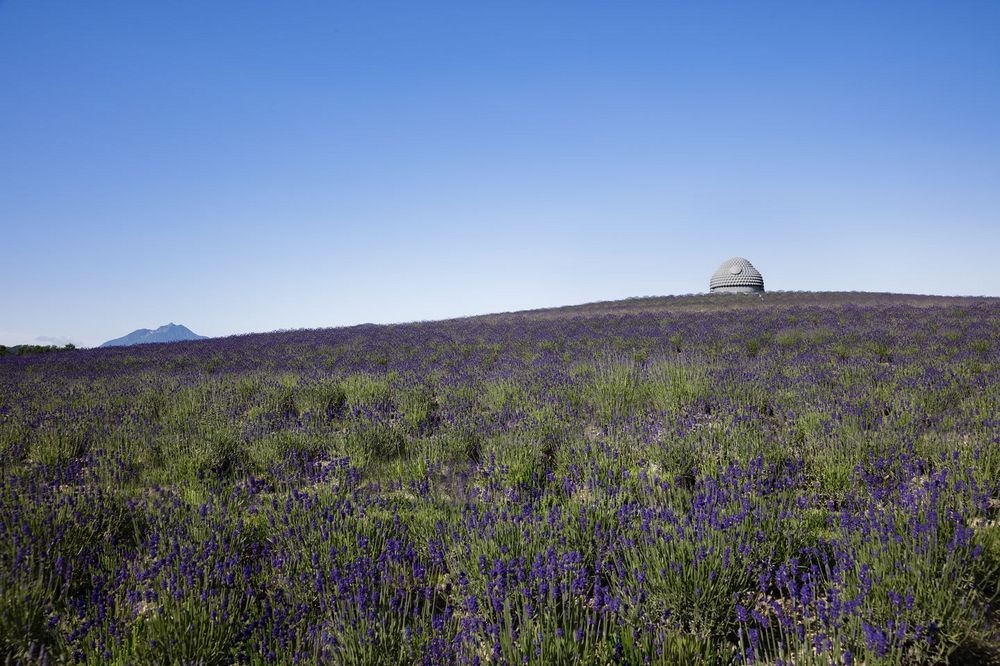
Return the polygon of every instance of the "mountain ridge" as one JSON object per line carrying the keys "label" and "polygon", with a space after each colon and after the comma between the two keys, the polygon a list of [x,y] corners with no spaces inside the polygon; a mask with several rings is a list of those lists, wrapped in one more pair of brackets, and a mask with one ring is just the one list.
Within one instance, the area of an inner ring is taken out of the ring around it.
{"label": "mountain ridge", "polygon": [[124,336],[101,343],[100,347],[130,346],[139,344],[162,343],[206,339],[207,336],[198,335],[185,326],[171,322],[154,329],[138,329]]}

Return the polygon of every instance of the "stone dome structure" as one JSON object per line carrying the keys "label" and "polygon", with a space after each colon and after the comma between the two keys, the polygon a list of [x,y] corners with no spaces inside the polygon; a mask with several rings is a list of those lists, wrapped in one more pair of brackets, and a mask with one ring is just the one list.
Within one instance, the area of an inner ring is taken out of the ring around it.
{"label": "stone dome structure", "polygon": [[734,257],[722,263],[712,276],[710,280],[710,292],[733,293],[759,293],[764,291],[764,283],[761,275],[748,260],[741,257]]}

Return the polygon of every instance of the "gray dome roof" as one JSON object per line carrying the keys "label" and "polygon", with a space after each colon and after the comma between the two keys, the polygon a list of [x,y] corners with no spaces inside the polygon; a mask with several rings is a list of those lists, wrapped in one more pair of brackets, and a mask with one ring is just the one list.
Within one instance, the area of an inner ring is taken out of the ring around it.
{"label": "gray dome roof", "polygon": [[739,257],[734,257],[722,263],[712,276],[710,282],[710,292],[764,292],[764,285],[762,276],[747,259]]}

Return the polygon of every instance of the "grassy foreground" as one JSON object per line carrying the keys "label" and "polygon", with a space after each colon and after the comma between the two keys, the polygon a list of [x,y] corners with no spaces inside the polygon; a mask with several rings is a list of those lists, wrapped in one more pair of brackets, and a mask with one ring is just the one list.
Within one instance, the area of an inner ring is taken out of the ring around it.
{"label": "grassy foreground", "polygon": [[195,342],[0,358],[0,660],[12,663],[676,664],[680,663],[893,664],[1000,662],[1000,301],[867,295],[769,294],[765,296],[652,299],[431,323],[275,333]]}

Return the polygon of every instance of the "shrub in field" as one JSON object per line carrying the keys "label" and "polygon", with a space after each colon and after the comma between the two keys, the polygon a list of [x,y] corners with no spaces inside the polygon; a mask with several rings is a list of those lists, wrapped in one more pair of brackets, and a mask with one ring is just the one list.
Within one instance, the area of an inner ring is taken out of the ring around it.
{"label": "shrub in field", "polygon": [[388,378],[368,373],[359,373],[348,376],[340,382],[344,393],[347,405],[352,408],[385,406],[390,400],[391,390]]}
{"label": "shrub in field", "polygon": [[226,666],[236,661],[239,653],[239,627],[228,614],[230,608],[211,599],[192,597],[177,599],[169,596],[163,603],[143,609],[140,616],[130,622],[131,627],[124,639],[108,656],[110,662],[156,664],[196,663],[208,666]]}
{"label": "shrub in field", "polygon": [[602,424],[626,419],[635,414],[656,410],[668,412],[676,412],[708,394],[709,384],[707,374],[702,367],[690,361],[658,360],[639,363],[631,359],[613,359],[599,364],[594,371],[593,378],[584,393],[586,404],[594,410]]}
{"label": "shrub in field", "polygon": [[21,663],[42,662],[64,653],[58,631],[52,622],[55,615],[52,602],[53,592],[53,583],[44,580],[28,581],[7,579],[0,590],[0,655],[6,663]]}

